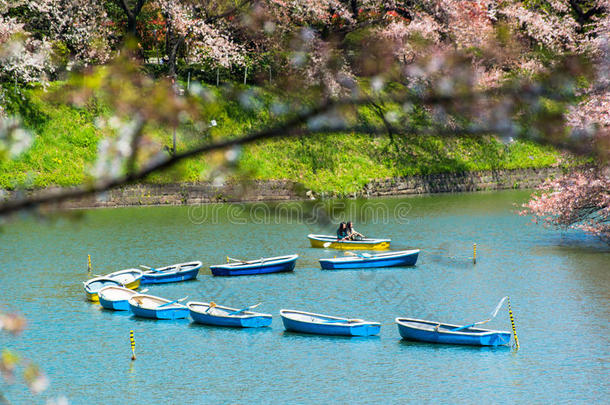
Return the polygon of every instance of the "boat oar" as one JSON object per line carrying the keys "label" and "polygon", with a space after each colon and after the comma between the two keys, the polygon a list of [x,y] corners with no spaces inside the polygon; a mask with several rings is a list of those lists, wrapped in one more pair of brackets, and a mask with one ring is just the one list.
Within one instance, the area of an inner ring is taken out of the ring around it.
{"label": "boat oar", "polygon": [[153,272],[160,272],[160,270],[158,270],[155,268],[147,266],[142,265],[138,265],[143,268],[144,268]]}
{"label": "boat oar", "polygon": [[158,272],[161,271],[154,268],[148,266],[140,265],[139,266],[141,267],[154,272]]}
{"label": "boat oar", "polygon": [[263,303],[258,303],[258,304],[247,307],[239,310],[228,313],[228,315],[236,315],[248,310],[253,309],[257,307]]}
{"label": "boat oar", "polygon": [[210,311],[209,310],[217,306],[218,305],[214,302],[212,300],[209,304],[208,308],[205,311],[206,313]]}
{"label": "boat oar", "polygon": [[453,331],[458,331],[472,327],[476,325],[481,325],[486,323],[490,321],[494,318],[495,318],[499,310],[504,302],[508,297],[503,297],[498,304],[492,313],[491,312],[490,318],[482,321],[472,323],[472,324],[467,325],[452,329],[450,330]]}
{"label": "boat oar", "polygon": [[328,319],[330,320],[325,320],[322,322],[327,323],[345,323],[360,322],[364,322],[364,320],[360,319]]}
{"label": "boat oar", "polygon": [[227,260],[230,260],[236,262],[243,263],[247,263],[246,261],[239,259],[232,258],[227,256]]}
{"label": "boat oar", "polygon": [[258,262],[256,261],[260,261],[262,265],[266,259],[267,258],[262,258],[259,260],[246,261],[238,259],[235,259],[227,256],[227,259],[230,260],[243,264],[252,264]]}
{"label": "boat oar", "polygon": [[371,258],[372,256],[371,254],[367,253],[355,253],[347,251],[344,254],[346,255],[359,257],[362,258]]}
{"label": "boat oar", "polygon": [[181,302],[187,299],[188,297],[189,296],[185,296],[185,297],[163,304],[157,307],[157,309],[160,308],[168,306],[176,303]]}

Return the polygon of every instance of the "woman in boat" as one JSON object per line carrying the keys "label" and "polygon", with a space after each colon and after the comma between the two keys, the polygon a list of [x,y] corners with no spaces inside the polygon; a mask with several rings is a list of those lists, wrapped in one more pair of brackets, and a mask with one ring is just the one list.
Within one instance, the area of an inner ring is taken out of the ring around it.
{"label": "woman in boat", "polygon": [[347,224],[347,239],[352,240],[362,240],[364,237],[364,235],[354,230],[353,225],[353,224],[350,220]]}
{"label": "woman in boat", "polygon": [[346,240],[346,239],[348,236],[348,230],[347,226],[345,222],[341,222],[337,231],[337,239],[340,240]]}

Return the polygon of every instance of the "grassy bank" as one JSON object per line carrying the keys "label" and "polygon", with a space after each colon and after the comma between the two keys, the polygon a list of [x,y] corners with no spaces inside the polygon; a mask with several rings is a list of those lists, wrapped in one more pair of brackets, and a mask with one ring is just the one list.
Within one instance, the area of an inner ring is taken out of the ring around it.
{"label": "grassy bank", "polygon": [[[304,139],[284,139],[268,141],[243,148],[238,165],[238,171],[256,179],[286,179],[301,182],[307,188],[319,192],[352,193],[372,179],[407,175],[482,170],[549,167],[558,163],[561,155],[552,148],[521,141],[504,144],[492,137],[463,138],[417,137],[397,137],[393,142],[388,136],[373,136],[361,133],[335,133]],[[32,148],[15,159],[0,161],[0,188],[63,186],[79,184],[90,180],[89,171],[96,159],[98,142],[102,135],[93,122],[100,112],[98,106],[79,109],[47,102],[41,89],[22,90],[22,95],[9,97],[7,111],[21,115],[25,125],[36,135]],[[219,134],[235,134],[253,128],[269,119],[268,109],[244,111],[237,103],[226,103],[216,116]],[[210,157],[198,157],[184,163],[168,172],[155,174],[148,181],[157,183],[205,180],[209,178]],[[188,135],[188,130],[184,129],[178,133],[179,149],[201,140]],[[171,134],[156,130],[154,136],[163,143],[171,145]]]}
{"label": "grassy bank", "polygon": [[373,137],[363,134],[338,134],[316,137],[311,140],[280,140],[267,142],[247,148],[242,155],[241,165],[251,171],[253,177],[259,179],[283,178],[301,182],[307,188],[316,191],[333,191],[341,193],[351,193],[360,189],[370,180],[391,177],[449,172],[546,167],[556,164],[560,156],[554,149],[529,143],[517,142],[505,145],[491,137],[483,139],[450,139],[434,137],[407,137],[391,142],[388,137]]}

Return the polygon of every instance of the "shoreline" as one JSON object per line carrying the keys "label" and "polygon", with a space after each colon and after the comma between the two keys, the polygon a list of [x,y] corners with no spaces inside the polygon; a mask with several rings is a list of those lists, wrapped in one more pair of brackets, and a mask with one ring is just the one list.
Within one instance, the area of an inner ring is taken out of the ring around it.
{"label": "shoreline", "polygon": [[[104,208],[140,206],[189,205],[220,203],[266,202],[299,201],[305,200],[339,198],[365,198],[431,194],[518,189],[533,189],[549,178],[557,177],[563,173],[562,167],[549,167],[525,169],[499,170],[421,175],[374,180],[366,184],[360,191],[344,196],[327,193],[317,194],[297,183],[286,180],[253,180],[241,182],[231,182],[218,186],[208,183],[135,184],[122,187],[94,196],[63,202],[59,206],[64,209]],[[4,198],[11,198],[17,193],[13,191],[4,191]],[[36,190],[30,190],[25,194],[36,193]]]}

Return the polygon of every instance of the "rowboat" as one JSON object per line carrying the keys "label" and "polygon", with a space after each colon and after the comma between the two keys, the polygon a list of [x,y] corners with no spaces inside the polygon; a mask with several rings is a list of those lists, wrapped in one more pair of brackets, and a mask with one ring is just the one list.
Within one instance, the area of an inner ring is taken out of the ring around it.
{"label": "rowboat", "polygon": [[143,274],[142,270],[132,268],[130,269],[121,270],[105,275],[104,277],[113,279],[117,281],[129,289],[137,289],[140,285]]}
{"label": "rowboat", "polygon": [[97,277],[84,282],[83,283],[85,292],[87,297],[90,301],[97,302],[99,301],[98,293],[103,287],[112,286],[121,286],[123,285],[114,279],[103,277]]}
{"label": "rowboat", "polygon": [[377,322],[371,322],[358,319],[350,319],[300,311],[283,309],[280,312],[285,329],[289,331],[304,333],[326,335],[361,336],[366,336],[377,335],[380,331],[381,324]]}
{"label": "rowboat", "polygon": [[219,265],[210,266],[213,276],[235,276],[244,275],[263,274],[280,272],[293,271],[298,255],[290,255],[268,258],[262,258],[257,260],[245,261],[237,261],[234,263],[230,263]]}
{"label": "rowboat", "polygon": [[175,301],[171,301],[164,298],[154,296],[145,294],[138,294],[129,298],[128,301],[130,308],[134,315],[141,317],[156,319],[161,319],[170,320],[188,318],[189,311],[187,307]]}
{"label": "rowboat", "polygon": [[399,266],[412,266],[416,263],[420,250],[407,250],[386,253],[372,254],[355,254],[351,256],[337,258],[319,259],[322,269],[342,269],[365,268],[375,268]]}
{"label": "rowboat", "polygon": [[336,236],[310,234],[307,236],[310,241],[312,247],[317,248],[328,248],[350,250],[360,249],[371,250],[382,250],[389,249],[390,245],[391,239],[385,239],[363,238],[360,240],[351,241],[351,240],[340,241]]}
{"label": "rowboat", "polygon": [[202,267],[202,262],[198,261],[176,264],[156,269],[150,268],[150,270],[143,273],[141,284],[148,284],[167,283],[184,281],[196,278],[200,268]]}
{"label": "rowboat", "polygon": [[203,324],[221,326],[239,327],[250,328],[265,327],[270,325],[272,321],[272,315],[222,306],[212,304],[203,302],[188,302],[187,306],[190,312],[190,315],[195,322]]}
{"label": "rowboat", "polygon": [[139,293],[130,289],[112,285],[103,288],[99,290],[98,295],[101,306],[107,309],[119,311],[129,311],[129,306],[128,299],[135,295],[139,294]]}
{"label": "rowboat", "polygon": [[[403,339],[434,343],[470,345],[481,346],[492,346],[505,345],[509,344],[511,337],[511,332],[469,327],[465,328],[458,325],[448,324],[424,320],[408,318],[396,318],[399,332]],[[460,330],[454,329],[464,328]]]}

